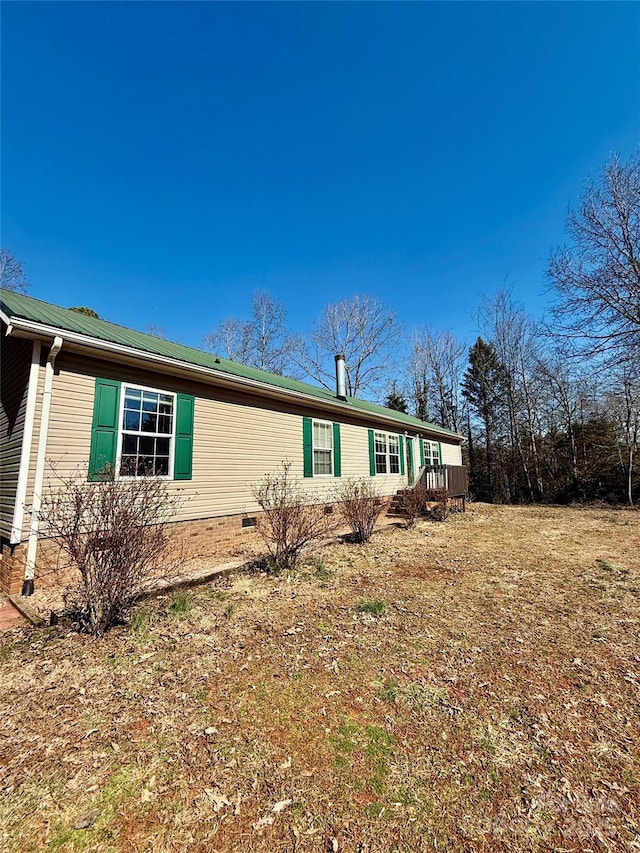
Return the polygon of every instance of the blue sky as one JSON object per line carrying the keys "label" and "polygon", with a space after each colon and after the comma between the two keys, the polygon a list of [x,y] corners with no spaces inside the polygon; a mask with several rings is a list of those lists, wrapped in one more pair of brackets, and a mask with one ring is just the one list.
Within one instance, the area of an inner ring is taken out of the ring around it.
{"label": "blue sky", "polygon": [[144,330],[149,323],[164,327],[169,337],[193,346],[226,315],[245,315],[253,291],[266,288],[288,307],[291,327],[302,332],[324,304],[359,292],[375,294],[393,307],[408,327],[425,322],[471,341],[476,332],[472,316],[481,299],[510,277],[516,298],[537,315],[548,301],[544,273],[550,248],[563,240],[566,209],[613,151],[627,159],[640,142],[640,5],[629,3],[354,3],[6,3],[2,4],[2,243],[24,262],[34,296],[62,305],[88,304],[107,319]]}

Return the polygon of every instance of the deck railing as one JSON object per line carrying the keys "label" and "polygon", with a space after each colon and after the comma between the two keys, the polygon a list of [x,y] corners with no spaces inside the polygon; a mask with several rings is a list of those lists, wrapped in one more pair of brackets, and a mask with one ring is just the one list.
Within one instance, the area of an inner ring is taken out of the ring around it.
{"label": "deck railing", "polygon": [[448,497],[464,497],[467,492],[467,471],[465,466],[442,465],[421,467],[416,485],[424,488],[429,492],[434,492],[446,489]]}

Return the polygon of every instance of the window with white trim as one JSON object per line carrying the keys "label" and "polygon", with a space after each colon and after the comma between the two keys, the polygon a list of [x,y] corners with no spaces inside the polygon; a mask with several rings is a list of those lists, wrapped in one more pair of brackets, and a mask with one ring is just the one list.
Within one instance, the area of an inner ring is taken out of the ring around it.
{"label": "window with white trim", "polygon": [[175,395],[143,387],[123,384],[122,403],[119,436],[119,458],[118,471],[121,476],[137,477],[150,475],[168,477],[172,475],[175,414]]}
{"label": "window with white trim", "polygon": [[399,437],[396,435],[388,435],[389,461],[389,473],[394,474],[400,474],[400,454]]}
{"label": "window with white trim", "polygon": [[319,421],[313,420],[313,472],[314,476],[333,475],[333,424],[330,422]]}
{"label": "window with white trim", "polygon": [[374,436],[375,468],[376,474],[399,474],[401,470],[400,455],[400,443],[399,436],[394,434],[389,434],[375,431]]}
{"label": "window with white trim", "polygon": [[425,466],[440,466],[440,460],[439,445],[437,441],[423,440],[424,456]]}
{"label": "window with white trim", "polygon": [[387,455],[388,451],[387,440],[387,436],[385,433],[375,432],[374,436],[375,442],[375,464],[376,474],[386,474],[388,471],[388,462]]}

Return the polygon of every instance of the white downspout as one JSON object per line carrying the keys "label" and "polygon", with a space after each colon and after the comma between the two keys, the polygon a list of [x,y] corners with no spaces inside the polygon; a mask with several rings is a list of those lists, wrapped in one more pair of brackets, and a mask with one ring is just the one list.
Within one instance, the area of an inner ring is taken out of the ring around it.
{"label": "white downspout", "polygon": [[50,412],[55,359],[63,344],[63,337],[56,336],[51,347],[46,364],[41,417],[35,475],[34,490],[24,583],[22,591],[23,596],[32,595],[34,590],[35,562],[38,541],[39,517],[42,500],[42,494]]}
{"label": "white downspout", "polygon": [[20,462],[10,540],[11,545],[19,544],[21,540],[28,480],[30,458],[32,444],[36,403],[38,376],[40,363],[41,343],[38,339],[33,342],[31,363],[27,391],[27,395]]}

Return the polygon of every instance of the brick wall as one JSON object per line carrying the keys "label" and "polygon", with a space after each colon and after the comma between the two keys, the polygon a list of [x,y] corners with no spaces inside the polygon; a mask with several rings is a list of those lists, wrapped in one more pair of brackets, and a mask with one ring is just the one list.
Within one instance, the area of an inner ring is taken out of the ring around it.
{"label": "brick wall", "polygon": [[[185,557],[215,557],[217,552],[225,552],[235,546],[239,547],[256,539],[256,530],[254,526],[243,527],[243,520],[248,518],[244,515],[235,515],[201,520],[169,523],[171,538]],[[64,556],[52,541],[41,539],[38,545],[35,585],[38,589],[57,584],[67,576],[70,570]],[[22,543],[13,549],[3,542],[0,563],[0,592],[7,594],[19,594],[22,589],[26,561],[27,543]]]}
{"label": "brick wall", "polygon": [[240,514],[209,519],[170,523],[171,535],[185,544],[186,553],[190,556],[215,556],[216,550],[225,550],[231,547],[254,541],[256,530],[255,526],[243,527],[241,522],[248,517]]}
{"label": "brick wall", "polygon": [[24,543],[12,547],[6,540],[2,540],[0,555],[0,592],[11,595],[20,593],[22,589],[26,559],[27,545]]}
{"label": "brick wall", "polygon": [[[191,521],[173,522],[169,524],[172,539],[184,557],[214,558],[220,553],[224,562],[224,553],[229,552],[232,548],[255,542],[258,538],[255,526],[243,526],[243,519],[254,518],[261,513],[254,516],[234,515]],[[41,539],[38,546],[35,585],[39,589],[56,584],[69,577],[69,569],[64,556],[52,541]],[[27,542],[14,547],[13,554],[8,544],[3,544],[0,566],[0,593],[19,594],[22,589],[26,560]],[[379,524],[391,520],[383,513],[379,520]]]}

